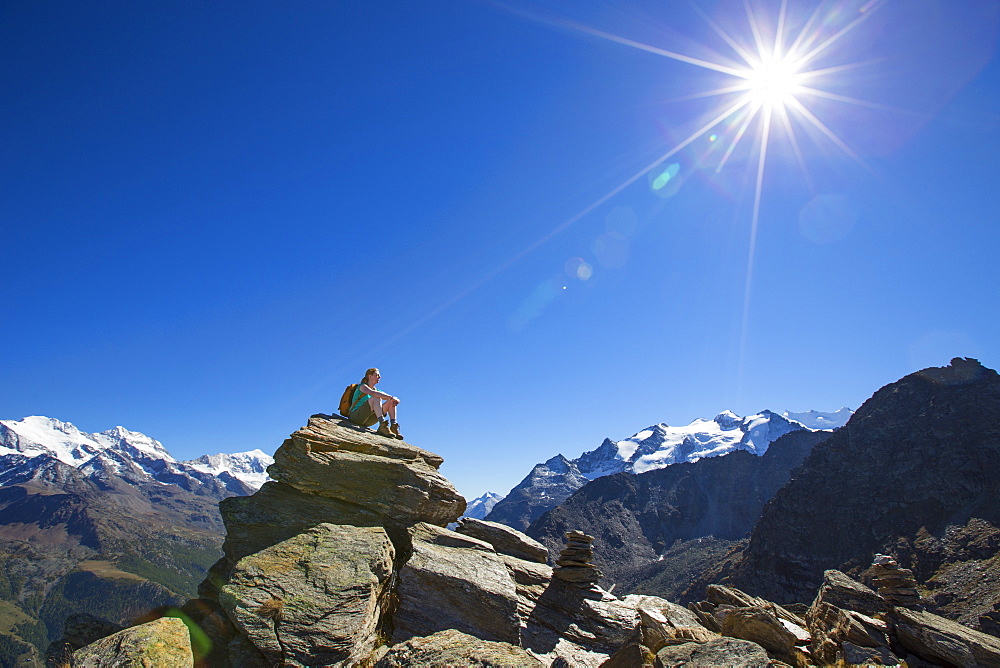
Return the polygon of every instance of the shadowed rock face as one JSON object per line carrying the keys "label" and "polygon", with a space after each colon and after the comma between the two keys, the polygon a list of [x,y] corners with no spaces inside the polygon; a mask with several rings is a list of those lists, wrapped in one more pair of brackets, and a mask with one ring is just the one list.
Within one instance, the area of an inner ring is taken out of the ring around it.
{"label": "shadowed rock face", "polygon": [[[1000,375],[971,359],[954,359],[949,367],[925,369],[880,389],[857,411],[848,424],[816,447],[792,479],[766,505],[742,559],[731,569],[732,583],[753,593],[784,602],[806,600],[819,584],[823,571],[832,568],[859,574],[878,552],[895,555],[902,566],[912,568],[918,582],[925,583],[949,562],[984,560],[994,555],[1000,536],[1000,383]],[[987,610],[998,593],[996,587],[961,602],[974,610]],[[955,534],[969,533],[971,526],[979,527],[969,542],[960,541]],[[985,565],[983,575],[996,576],[995,566]],[[711,582],[719,573],[706,576]]]}

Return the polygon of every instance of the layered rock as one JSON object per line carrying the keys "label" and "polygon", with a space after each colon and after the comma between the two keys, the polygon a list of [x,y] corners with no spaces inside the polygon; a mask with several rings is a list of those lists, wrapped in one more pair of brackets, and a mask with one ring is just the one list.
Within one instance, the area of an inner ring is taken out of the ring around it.
{"label": "layered rock", "polygon": [[578,583],[586,586],[598,582],[603,575],[599,569],[590,562],[593,557],[592,545],[594,537],[578,531],[570,531],[565,534],[566,544],[559,557],[556,561],[557,567],[552,575],[567,582]]}
{"label": "layered rock", "polygon": [[[892,605],[875,592],[839,571],[831,570],[824,573],[824,582],[802,618],[779,605],[730,587],[711,585],[706,589],[706,600],[689,604],[699,621],[729,637],[750,641],[764,650],[770,659],[795,666],[862,665],[897,665],[1000,666],[1000,640],[936,615]],[[682,654],[672,648],[660,656],[662,665],[712,665],[693,658],[714,650],[709,643]],[[717,659],[728,665],[747,665],[736,657],[729,660]]]}
{"label": "layered rock", "polygon": [[267,470],[274,480],[285,483],[301,492],[346,503],[380,515],[390,522],[408,525],[420,522],[443,525],[454,521],[464,512],[466,504],[450,482],[437,471],[443,460],[439,456],[401,441],[385,438],[343,420],[336,421],[313,416],[307,426],[292,434],[275,453],[275,462]]}
{"label": "layered rock", "polygon": [[913,608],[921,607],[921,598],[917,588],[917,583],[912,570],[901,568],[896,560],[887,555],[876,555],[875,561],[868,572],[872,578],[880,596],[890,603],[895,605]]}

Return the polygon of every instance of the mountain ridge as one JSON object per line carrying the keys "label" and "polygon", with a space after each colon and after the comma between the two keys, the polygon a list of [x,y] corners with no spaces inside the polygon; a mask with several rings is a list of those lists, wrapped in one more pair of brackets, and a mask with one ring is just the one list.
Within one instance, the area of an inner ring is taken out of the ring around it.
{"label": "mountain ridge", "polygon": [[799,430],[819,431],[786,415],[795,415],[814,424],[823,424],[823,430],[839,427],[852,413],[847,407],[831,413],[813,412],[778,414],[767,409],[744,418],[727,409],[711,419],[699,418],[684,426],[674,427],[661,423],[646,428],[625,439],[616,441],[606,438],[596,449],[585,452],[573,460],[559,454],[534,466],[527,476],[503,499],[497,503],[486,519],[503,523],[523,531],[543,514],[563,502],[586,483],[601,477],[618,473],[641,473],[664,468],[673,464],[720,456],[741,449],[756,455],[763,455],[773,441],[787,433]]}

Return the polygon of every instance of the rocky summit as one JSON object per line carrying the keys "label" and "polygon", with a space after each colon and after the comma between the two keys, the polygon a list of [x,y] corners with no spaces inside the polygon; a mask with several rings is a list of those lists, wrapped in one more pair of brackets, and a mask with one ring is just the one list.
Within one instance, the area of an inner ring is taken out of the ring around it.
{"label": "rocky summit", "polygon": [[[881,388],[859,408],[847,424],[814,448],[801,466],[766,506],[752,531],[748,546],[725,566],[705,575],[700,585],[721,581],[781,602],[803,602],[819,584],[822,572],[834,568],[867,582],[898,604],[926,609],[975,627],[1000,596],[1000,478],[1000,375],[971,358],[955,358],[948,366],[924,369]],[[871,566],[877,554],[892,556],[891,562]]]}
{"label": "rocky summit", "polygon": [[596,584],[601,574],[589,563],[598,547],[591,536],[575,529],[565,531],[565,546],[554,560],[542,544],[515,529],[489,521],[465,518],[454,531],[447,527],[465,510],[465,501],[437,471],[442,458],[408,444],[380,437],[334,416],[316,415],[281,446],[268,473],[274,478],[251,497],[226,499],[221,505],[227,531],[225,553],[200,588],[201,597],[124,630],[89,618],[75,618],[50,654],[54,665],[196,665],[200,668],[262,668],[276,666],[515,666],[619,668],[670,666],[897,665],[999,665],[1000,640],[925,611],[898,606],[899,586],[874,590],[838,571],[828,571],[812,605],[792,609],[729,587],[713,585],[689,609],[655,596],[631,595],[620,599]]}

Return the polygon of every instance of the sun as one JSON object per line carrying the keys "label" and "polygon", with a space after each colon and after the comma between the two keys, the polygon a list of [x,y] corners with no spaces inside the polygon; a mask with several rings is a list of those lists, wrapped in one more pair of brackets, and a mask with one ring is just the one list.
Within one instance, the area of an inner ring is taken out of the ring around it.
{"label": "sun", "polygon": [[803,85],[804,77],[794,62],[789,58],[780,56],[761,61],[751,67],[746,74],[746,88],[747,94],[754,104],[771,108],[784,108],[795,102],[797,93],[803,92]]}

